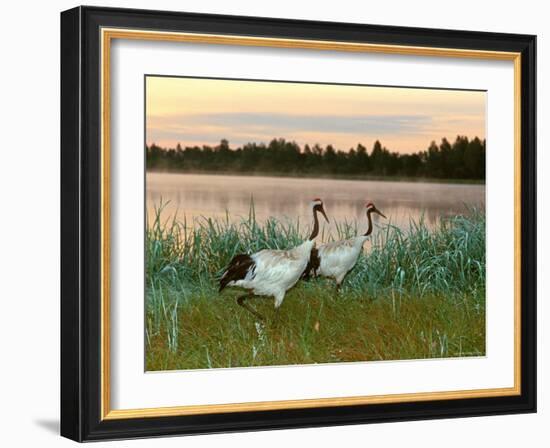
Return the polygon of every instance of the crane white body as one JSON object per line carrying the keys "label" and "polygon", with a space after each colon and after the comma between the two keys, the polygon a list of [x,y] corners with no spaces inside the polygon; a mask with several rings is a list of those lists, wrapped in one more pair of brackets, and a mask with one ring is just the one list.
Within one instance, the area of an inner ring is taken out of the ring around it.
{"label": "crane white body", "polygon": [[314,242],[309,240],[292,249],[288,250],[263,250],[249,256],[254,262],[247,271],[245,277],[242,279],[231,281],[226,285],[231,286],[238,286],[252,291],[255,295],[262,296],[270,296],[274,297],[274,305],[276,309],[281,305],[284,299],[286,291],[293,287],[301,277],[307,265]]}
{"label": "crane white body", "polygon": [[323,245],[318,248],[318,253],[320,261],[319,267],[314,274],[335,279],[337,284],[340,285],[347,273],[354,267],[363,248],[363,244],[369,238],[366,236],[359,236],[345,240],[331,242]]}
{"label": "crane white body", "polygon": [[[289,250],[274,250],[266,249],[250,255],[246,254],[238,254],[234,256],[220,280],[220,292],[227,286],[237,286],[248,290],[256,296],[263,296],[274,297],[274,305],[276,309],[280,307],[284,299],[286,291],[294,286],[302,276],[309,262],[315,239],[319,232],[318,211],[327,219],[321,199],[316,199],[310,203],[314,222],[312,233],[308,240]],[[264,319],[258,312],[245,303],[248,296],[242,296],[237,299],[237,303],[247,309],[258,318]]]}
{"label": "crane white body", "polygon": [[366,204],[366,214],[368,221],[368,228],[365,234],[344,240],[327,243],[312,251],[309,263],[304,274],[307,279],[310,275],[327,277],[336,279],[337,288],[339,287],[347,274],[356,264],[365,242],[371,234],[373,229],[372,217],[372,213],[376,213],[385,218],[385,215],[378,210],[372,202]]}

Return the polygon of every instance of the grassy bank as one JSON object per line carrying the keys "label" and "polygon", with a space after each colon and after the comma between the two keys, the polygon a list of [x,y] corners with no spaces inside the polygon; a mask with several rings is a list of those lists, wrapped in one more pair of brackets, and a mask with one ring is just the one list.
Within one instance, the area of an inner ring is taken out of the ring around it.
{"label": "grassy bank", "polygon": [[[283,224],[273,219],[259,225],[251,208],[249,217],[236,224],[223,220],[204,219],[189,223],[172,220],[161,222],[159,212],[155,221],[147,224],[146,306],[146,370],[155,370],[399,359],[464,356],[485,354],[485,219],[483,214],[476,212],[442,221],[438,228],[430,230],[422,223],[412,223],[407,233],[389,225],[378,229],[367,252],[361,256],[356,267],[348,276],[340,293],[335,293],[331,281],[319,279],[300,283],[288,293],[277,317],[271,300],[254,300],[253,305],[268,318],[265,325],[255,321],[252,315],[237,305],[235,298],[243,291],[233,288],[217,294],[217,280],[234,253],[252,252],[265,248],[288,248],[300,243],[307,230],[297,224]],[[347,224],[337,225],[336,240],[355,234],[355,226]]]}

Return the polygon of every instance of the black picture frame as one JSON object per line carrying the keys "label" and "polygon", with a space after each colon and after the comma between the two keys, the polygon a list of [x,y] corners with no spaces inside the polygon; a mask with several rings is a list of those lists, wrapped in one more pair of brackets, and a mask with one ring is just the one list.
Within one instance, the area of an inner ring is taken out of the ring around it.
{"label": "black picture frame", "polygon": [[[293,20],[92,7],[78,7],[61,13],[61,421],[61,435],[79,441],[305,427],[536,412],[536,69],[536,36],[526,35]],[[521,53],[521,342],[521,395],[511,396],[262,411],[105,420],[101,420],[101,312],[101,266],[100,239],[101,229],[100,76],[100,31],[102,27],[297,39],[514,52]]]}

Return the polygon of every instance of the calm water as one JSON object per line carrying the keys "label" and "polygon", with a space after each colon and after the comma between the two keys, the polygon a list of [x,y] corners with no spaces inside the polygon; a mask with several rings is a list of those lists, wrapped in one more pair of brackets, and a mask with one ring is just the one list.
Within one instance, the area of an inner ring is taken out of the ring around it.
{"label": "calm water", "polygon": [[235,221],[248,214],[251,198],[253,197],[257,219],[262,221],[271,216],[282,220],[299,218],[301,224],[311,225],[311,217],[308,206],[309,201],[317,197],[322,198],[332,226],[334,221],[357,220],[360,230],[366,229],[365,204],[371,200],[388,217],[387,221],[406,230],[411,218],[417,220],[422,216],[430,227],[434,226],[442,216],[447,216],[465,212],[466,205],[485,206],[485,185],[473,185],[369,181],[242,176],[147,173],[147,207],[150,219],[162,197],[163,202],[170,201],[164,210],[163,218],[178,212],[179,219],[201,217],[224,217],[227,209],[231,219]]}

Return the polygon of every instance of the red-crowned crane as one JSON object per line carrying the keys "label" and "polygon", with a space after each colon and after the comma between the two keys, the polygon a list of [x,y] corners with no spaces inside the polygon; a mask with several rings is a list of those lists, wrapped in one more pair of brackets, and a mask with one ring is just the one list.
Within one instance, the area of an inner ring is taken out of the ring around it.
{"label": "red-crowned crane", "polygon": [[311,251],[314,246],[314,240],[319,232],[319,221],[316,213],[320,212],[328,222],[321,198],[311,201],[311,208],[314,222],[312,232],[308,240],[293,249],[285,250],[273,250],[265,249],[250,255],[246,254],[239,254],[234,257],[220,279],[220,292],[227,286],[237,286],[251,291],[248,295],[238,297],[237,301],[239,305],[245,308],[262,321],[264,317],[246,303],[246,300],[255,296],[273,297],[276,310],[280,307],[284,299],[286,291],[293,287],[303,274],[310,258]]}
{"label": "red-crowned crane", "polygon": [[387,217],[379,211],[371,201],[366,204],[366,213],[368,221],[368,228],[365,234],[357,236],[353,238],[332,242],[322,245],[318,249],[313,247],[308,265],[304,273],[304,278],[309,278],[309,276],[321,276],[335,279],[338,290],[342,282],[346,275],[355,265],[362,250],[364,243],[372,232],[373,228],[371,213],[376,213],[385,218]]}

